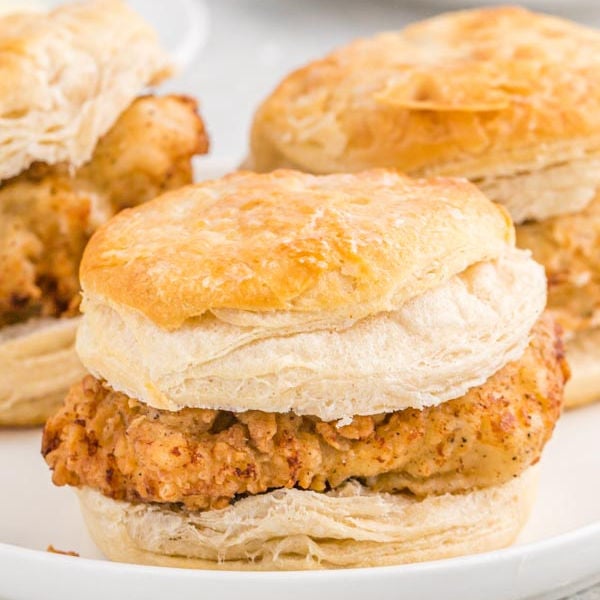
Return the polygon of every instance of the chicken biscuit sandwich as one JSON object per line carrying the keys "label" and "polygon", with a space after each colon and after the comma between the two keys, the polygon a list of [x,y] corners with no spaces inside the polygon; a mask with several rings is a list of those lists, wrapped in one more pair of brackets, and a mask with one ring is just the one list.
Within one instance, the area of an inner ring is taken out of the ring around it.
{"label": "chicken biscuit sandwich", "polygon": [[120,0],[95,0],[87,3],[68,6],[47,14],[26,13],[0,17],[0,425],[29,425],[42,422],[63,398],[69,387],[85,373],[74,351],[79,299],[78,269],[83,249],[92,232],[121,208],[143,202],[168,189],[191,183],[191,155],[206,151],[206,137],[193,100],[177,96],[137,97],[147,85],[157,83],[169,72],[169,64],[152,30]]}
{"label": "chicken biscuit sandwich", "polygon": [[543,268],[514,246],[514,231],[507,214],[467,181],[446,179],[413,180],[387,170],[319,177],[283,170],[264,175],[243,172],[178,190],[116,216],[93,236],[82,260],[83,320],[76,347],[89,375],[71,389],[62,407],[46,424],[42,450],[57,485],[77,486],[88,528],[102,551],[113,560],[176,566],[235,569],[299,569],[380,565],[428,560],[499,548],[512,542],[527,517],[535,481],[532,471],[559,415],[566,369],[555,322],[545,313],[546,285]]}
{"label": "chicken biscuit sandwich", "polygon": [[566,389],[567,404],[577,404],[600,398],[600,32],[573,23],[512,6],[450,13],[369,39],[359,40],[289,75],[260,108],[253,125],[249,166],[262,172],[285,166],[313,173],[352,172],[375,167],[393,167],[414,176],[465,176],[477,184],[489,198],[506,206],[517,226],[517,246],[530,249],[548,274],[548,304],[564,329],[573,377]]}

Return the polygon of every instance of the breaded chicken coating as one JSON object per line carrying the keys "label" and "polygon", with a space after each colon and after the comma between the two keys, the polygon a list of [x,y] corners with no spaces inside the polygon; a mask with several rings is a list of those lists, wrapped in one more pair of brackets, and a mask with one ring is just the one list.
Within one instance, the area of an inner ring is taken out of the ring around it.
{"label": "breaded chicken coating", "polygon": [[544,265],[548,279],[548,306],[555,314],[565,331],[567,339],[577,332],[600,326],[600,192],[583,211],[574,214],[562,215],[539,222],[531,222],[517,227],[517,242],[520,247],[531,249],[535,260]]}

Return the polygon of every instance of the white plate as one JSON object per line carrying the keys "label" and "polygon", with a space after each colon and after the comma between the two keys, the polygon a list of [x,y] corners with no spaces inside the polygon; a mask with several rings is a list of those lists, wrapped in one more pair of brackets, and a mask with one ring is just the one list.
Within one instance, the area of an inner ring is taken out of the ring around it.
{"label": "white plate", "polygon": [[[118,564],[105,561],[94,547],[84,528],[72,490],[52,487],[49,472],[39,453],[40,431],[0,431],[0,542],[0,590],[0,598],[7,600],[101,600],[124,598],[131,600],[240,598],[242,589],[244,600],[312,598],[345,599],[386,598],[432,600],[443,598],[466,600],[512,600],[537,597],[556,599],[600,580],[600,405],[565,414],[542,460],[540,493],[531,519],[518,544],[510,549],[479,555],[415,565],[340,571],[279,573],[250,573],[195,571]],[[49,543],[62,550],[76,550],[83,558],[75,558],[43,552]]]}

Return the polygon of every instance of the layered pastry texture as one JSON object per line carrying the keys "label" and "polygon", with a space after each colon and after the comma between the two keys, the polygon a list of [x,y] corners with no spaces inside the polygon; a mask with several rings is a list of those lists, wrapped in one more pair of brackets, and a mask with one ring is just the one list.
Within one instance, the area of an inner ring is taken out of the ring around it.
{"label": "layered pastry texture", "polygon": [[83,321],[77,348],[90,375],[71,389],[61,409],[46,424],[42,449],[56,484],[78,487],[88,528],[104,552],[115,560],[212,568],[292,569],[387,564],[431,559],[500,547],[512,542],[527,515],[537,461],[559,415],[567,371],[558,328],[551,316],[543,314],[546,284],[542,268],[514,246],[514,230],[504,211],[491,203],[473,186],[462,180],[412,180],[383,169],[354,175],[316,177],[285,170],[263,175],[240,173],[173,192],[118,216],[94,235],[82,259]]}
{"label": "layered pastry texture", "polygon": [[[600,176],[600,33],[590,28],[515,7],[500,7],[449,13],[412,25],[403,30],[358,40],[290,74],[263,103],[254,117],[248,166],[263,171],[285,166],[313,173],[351,172],[372,167],[393,167],[414,176],[463,176],[477,184],[491,200],[505,205],[517,226],[518,246],[532,250],[535,259],[546,267],[549,281],[549,303],[566,333],[572,355],[573,380],[566,391],[569,406],[600,397],[600,350],[590,341],[598,338],[597,241]],[[590,360],[583,364],[584,347],[594,355],[597,376],[592,376]]]}
{"label": "layered pastry texture", "polygon": [[0,143],[0,181],[15,176],[36,162],[48,164],[67,163],[78,168],[92,157],[98,139],[110,129],[118,117],[145,86],[157,84],[171,72],[170,60],[159,43],[157,33],[122,0],[90,0],[86,2],[73,3],[46,13],[28,12],[10,14],[0,19],[0,118],[3,134]]}

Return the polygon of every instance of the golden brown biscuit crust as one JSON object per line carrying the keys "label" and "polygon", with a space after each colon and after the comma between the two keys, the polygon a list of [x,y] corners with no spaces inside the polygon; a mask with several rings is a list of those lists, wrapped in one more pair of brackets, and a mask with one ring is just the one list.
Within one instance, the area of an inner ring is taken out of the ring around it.
{"label": "golden brown biscuit crust", "polygon": [[510,172],[565,160],[600,147],[600,33],[582,26],[515,7],[502,7],[449,13],[410,26],[403,30],[357,41],[289,75],[259,109],[253,126],[249,166],[262,171],[288,165],[315,173],[361,170],[372,166],[400,168],[412,174],[458,174],[469,177]]}
{"label": "golden brown biscuit crust", "polygon": [[351,310],[359,304],[378,301],[378,310],[387,310],[390,299],[404,301],[440,284],[476,262],[495,258],[514,242],[514,233],[507,212],[489,202],[475,187],[463,180],[411,180],[392,171],[375,170],[353,175],[319,177],[283,170],[266,175],[242,172],[174,191],[138,208],[120,214],[94,235],[84,255],[80,274],[84,292],[137,309],[161,327],[172,329],[210,309],[320,311]]}

